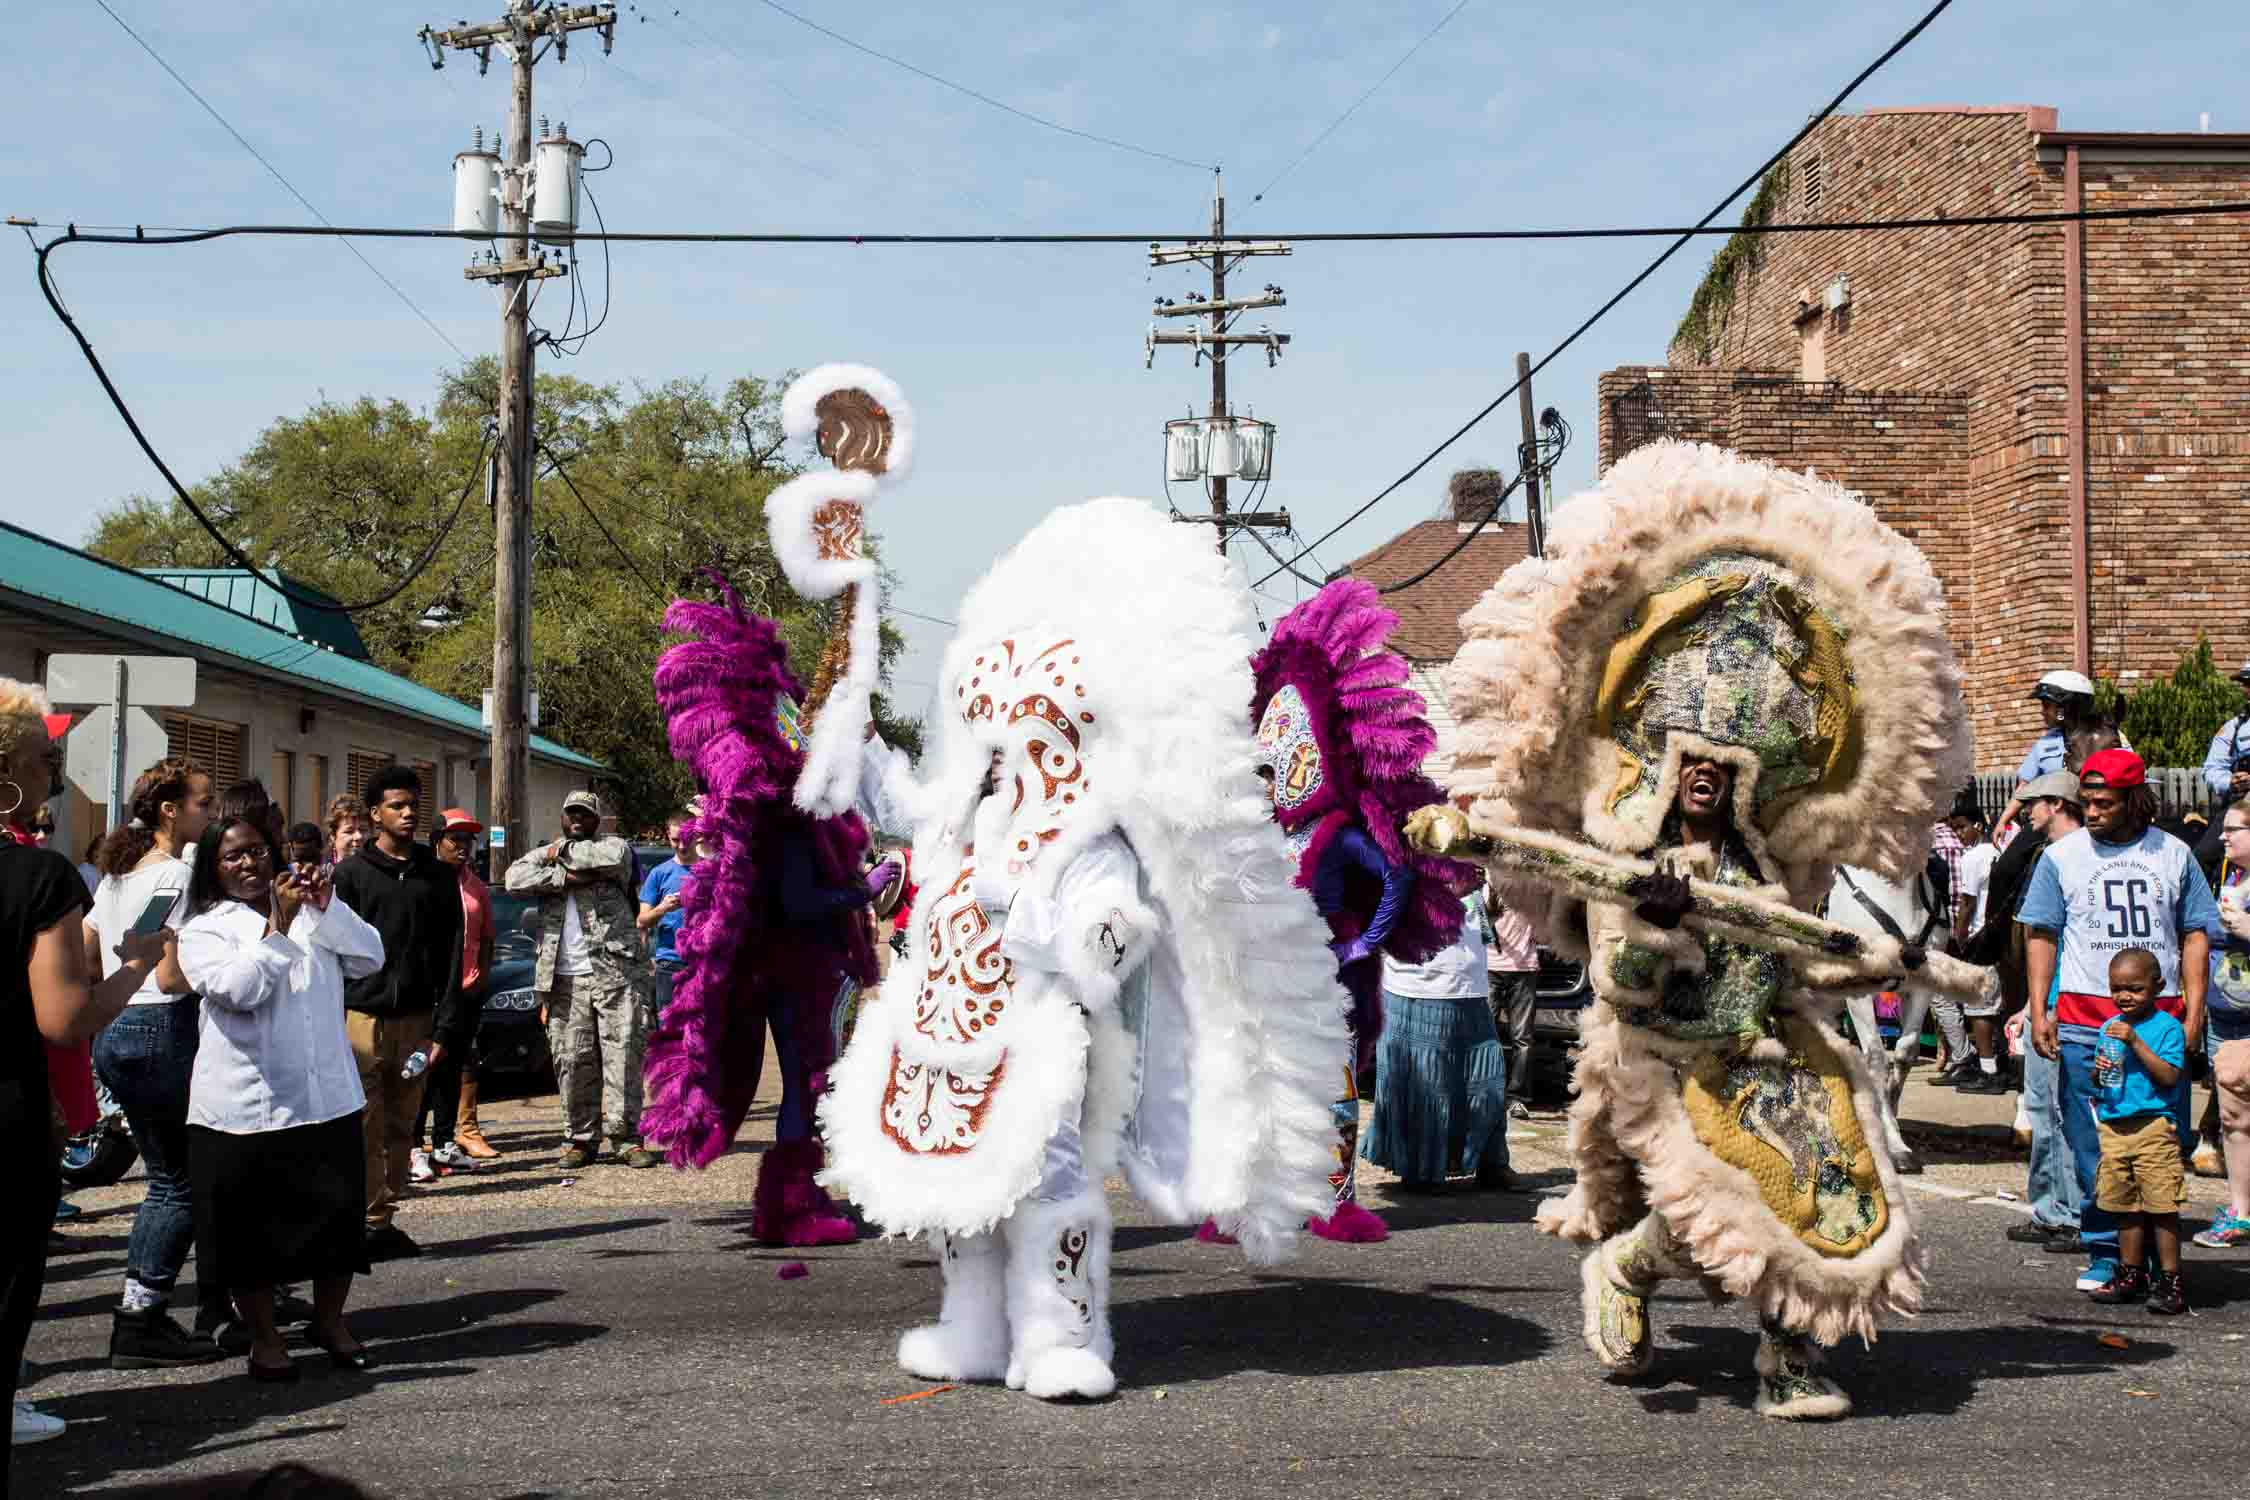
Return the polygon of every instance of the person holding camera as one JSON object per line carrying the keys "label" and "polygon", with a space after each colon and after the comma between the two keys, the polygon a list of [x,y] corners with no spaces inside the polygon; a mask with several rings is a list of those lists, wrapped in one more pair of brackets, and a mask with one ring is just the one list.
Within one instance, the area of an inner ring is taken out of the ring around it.
{"label": "person holding camera", "polygon": [[187,1122],[198,1276],[228,1290],[250,1331],[247,1375],[270,1383],[298,1378],[276,1321],[276,1288],[304,1278],[315,1284],[311,1339],[339,1368],[365,1369],[369,1359],[342,1319],[353,1278],[370,1267],[361,1221],[367,1173],[361,1121],[367,1100],[347,1028],[346,985],[384,970],[383,938],[336,895],[325,868],[276,867],[273,833],[262,819],[220,816],[201,836],[188,891],[190,916],[180,931],[178,965],[203,1002]]}

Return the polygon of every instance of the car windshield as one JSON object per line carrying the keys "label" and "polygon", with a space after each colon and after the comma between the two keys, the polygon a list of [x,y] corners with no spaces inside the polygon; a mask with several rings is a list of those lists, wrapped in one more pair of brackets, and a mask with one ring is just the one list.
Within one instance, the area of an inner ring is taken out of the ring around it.
{"label": "car windshield", "polygon": [[537,906],[534,900],[498,889],[492,891],[492,911],[495,930],[495,961],[502,963],[514,960],[533,962],[537,956],[537,940],[535,930],[527,930],[526,919],[528,914],[535,929]]}

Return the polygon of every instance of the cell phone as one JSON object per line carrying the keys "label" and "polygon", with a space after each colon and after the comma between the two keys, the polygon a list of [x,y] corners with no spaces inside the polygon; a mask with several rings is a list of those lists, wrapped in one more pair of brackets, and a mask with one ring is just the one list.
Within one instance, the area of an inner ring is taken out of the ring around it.
{"label": "cell phone", "polygon": [[134,936],[145,936],[154,934],[163,927],[177,900],[178,892],[171,889],[157,892],[130,928],[129,933]]}

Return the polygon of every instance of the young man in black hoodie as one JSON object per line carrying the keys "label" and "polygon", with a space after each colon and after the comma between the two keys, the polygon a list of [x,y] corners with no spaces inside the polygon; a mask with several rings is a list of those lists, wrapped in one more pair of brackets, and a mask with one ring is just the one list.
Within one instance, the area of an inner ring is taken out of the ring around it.
{"label": "young man in black hoodie", "polygon": [[[385,961],[381,971],[346,985],[347,1027],[367,1100],[364,1129],[367,1151],[367,1251],[371,1262],[417,1255],[420,1247],[392,1222],[406,1180],[427,1067],[463,1044],[460,986],[463,917],[456,872],[415,838],[419,817],[420,783],[411,769],[394,765],[374,778],[365,793],[375,831],[372,839],[335,869],[334,891],[384,939]],[[410,1079],[403,1074],[417,1052],[426,1063]]]}

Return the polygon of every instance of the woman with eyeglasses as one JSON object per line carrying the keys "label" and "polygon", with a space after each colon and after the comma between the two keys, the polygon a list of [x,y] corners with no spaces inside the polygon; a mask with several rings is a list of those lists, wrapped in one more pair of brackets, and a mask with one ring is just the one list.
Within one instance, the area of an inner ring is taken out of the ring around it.
{"label": "woman with eyeglasses", "polygon": [[198,1274],[228,1289],[252,1334],[247,1372],[254,1381],[288,1381],[298,1377],[274,1318],[275,1287],[304,1278],[314,1282],[314,1313],[308,1337],[340,1367],[362,1371],[370,1361],[342,1319],[353,1276],[369,1269],[364,1242],[364,1095],[345,1027],[344,982],[380,970],[385,952],[379,934],[333,895],[324,870],[276,866],[272,833],[261,818],[217,817],[202,834],[189,893],[190,917],[180,933],[180,967],[203,1000],[199,1043],[190,1091],[189,1139]]}

